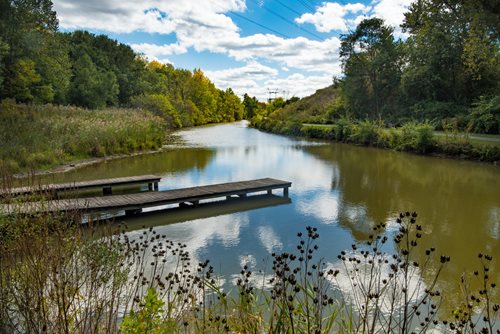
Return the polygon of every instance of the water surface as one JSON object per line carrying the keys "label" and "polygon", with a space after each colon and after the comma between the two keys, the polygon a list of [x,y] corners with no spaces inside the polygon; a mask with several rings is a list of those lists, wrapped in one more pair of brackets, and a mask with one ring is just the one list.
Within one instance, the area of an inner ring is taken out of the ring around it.
{"label": "water surface", "polygon": [[[428,157],[342,144],[298,140],[261,132],[247,127],[246,122],[196,128],[178,132],[186,143],[184,147],[166,148],[165,152],[110,161],[54,176],[56,182],[78,181],[89,179],[151,174],[161,175],[160,190],[269,177],[291,181],[290,200],[264,197],[244,202],[213,204],[194,210],[175,210],[141,216],[126,221],[131,229],[141,229],[143,225],[152,226],[172,240],[186,243],[194,259],[199,261],[210,259],[212,264],[229,282],[245,262],[255,269],[268,270],[271,252],[294,251],[297,241],[296,234],[308,225],[316,226],[320,232],[319,246],[320,256],[335,266],[340,251],[351,247],[351,244],[366,241],[376,223],[387,222],[389,231],[394,230],[394,219],[399,211],[417,211],[425,232],[422,248],[435,247],[439,253],[451,256],[452,261],[443,276],[443,286],[456,293],[461,272],[471,272],[479,267],[476,254],[485,251],[500,260],[500,167],[488,164]],[[490,269],[493,277],[499,277],[500,270],[497,266]]]}

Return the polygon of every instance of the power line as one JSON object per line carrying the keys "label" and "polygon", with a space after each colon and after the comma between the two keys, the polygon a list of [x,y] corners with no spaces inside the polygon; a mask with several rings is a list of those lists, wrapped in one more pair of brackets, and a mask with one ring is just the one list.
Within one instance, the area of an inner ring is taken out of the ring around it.
{"label": "power line", "polygon": [[235,12],[232,12],[232,14],[238,17],[254,24],[260,27],[270,31],[285,38],[291,39],[291,37],[277,31],[271,28],[265,26],[253,20],[246,17]]}
{"label": "power line", "polygon": [[[294,22],[286,18],[272,10],[264,6],[261,7],[263,8],[275,16],[288,23],[294,26],[304,32],[320,40],[322,40],[322,37],[299,26]],[[252,1],[258,5],[257,1],[256,0],[252,0]]]}
{"label": "power line", "polygon": [[290,7],[285,4],[279,0],[274,0],[278,3],[284,7],[291,11],[297,15],[301,16],[303,14]]}
{"label": "power line", "polygon": [[316,2],[315,4],[312,0],[305,0],[306,2],[310,4],[314,7],[316,6]]}
{"label": "power line", "polygon": [[308,3],[303,0],[298,0],[298,2],[300,2],[305,8],[309,10],[314,11],[314,8],[309,5]]}

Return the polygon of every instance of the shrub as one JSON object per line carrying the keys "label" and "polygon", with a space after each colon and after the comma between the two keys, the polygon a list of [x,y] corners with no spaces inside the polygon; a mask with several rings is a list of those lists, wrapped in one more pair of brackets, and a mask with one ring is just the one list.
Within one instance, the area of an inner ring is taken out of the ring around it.
{"label": "shrub", "polygon": [[368,120],[366,120],[352,127],[353,131],[349,138],[351,142],[354,142],[359,144],[368,145],[377,143],[378,132],[378,128],[375,123]]}
{"label": "shrub", "polygon": [[491,98],[486,98],[482,97],[478,102],[474,103],[470,113],[467,118],[468,122],[468,127],[474,132],[479,133],[483,133],[500,134],[500,94]]}
{"label": "shrub", "polygon": [[396,148],[402,150],[407,151],[411,151],[421,153],[426,153],[430,152],[433,148],[435,143],[433,131],[433,127],[429,124],[425,123],[424,124],[406,123],[400,129],[401,133],[400,142]]}

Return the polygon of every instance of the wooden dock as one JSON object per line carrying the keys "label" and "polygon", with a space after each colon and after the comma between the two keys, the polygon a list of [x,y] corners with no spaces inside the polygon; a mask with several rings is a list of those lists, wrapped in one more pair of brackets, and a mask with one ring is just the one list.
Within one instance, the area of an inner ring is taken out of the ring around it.
{"label": "wooden dock", "polygon": [[103,192],[103,195],[112,195],[112,187],[117,186],[137,184],[148,184],[149,191],[158,190],[158,183],[161,179],[161,177],[154,175],[140,175],[142,176],[137,176],[114,178],[94,180],[56,184],[50,184],[35,186],[14,188],[6,190],[0,190],[0,197],[15,196],[38,194],[47,194],[54,198],[57,197],[57,192],[71,191],[94,188],[102,188]]}
{"label": "wooden dock", "polygon": [[288,197],[288,190],[292,183],[285,181],[269,178],[255,180],[217,184],[180,189],[154,192],[145,192],[132,194],[114,195],[98,197],[52,200],[41,202],[33,202],[14,204],[6,204],[0,205],[0,214],[6,215],[15,214],[33,214],[43,212],[65,212],[78,211],[84,213],[107,212],[119,211],[124,210],[126,214],[131,215],[141,213],[144,208],[173,204],[178,204],[181,206],[197,206],[201,201],[222,198],[229,199],[233,196],[241,197],[245,197],[250,194],[266,192],[271,195],[273,190],[278,189],[283,189],[283,197]]}

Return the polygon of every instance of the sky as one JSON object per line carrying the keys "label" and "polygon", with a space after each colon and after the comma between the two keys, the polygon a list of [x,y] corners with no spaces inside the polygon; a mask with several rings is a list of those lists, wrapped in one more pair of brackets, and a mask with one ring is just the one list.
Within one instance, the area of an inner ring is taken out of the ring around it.
{"label": "sky", "polygon": [[378,17],[395,28],[396,37],[403,35],[399,27],[412,0],[364,0],[359,2],[306,0],[79,0],[53,0],[54,8],[58,14],[60,30],[64,31],[87,30],[96,34],[104,34],[122,43],[130,45],[132,49],[149,59],[172,64],[177,68],[193,69],[200,68],[219,89],[231,88],[241,97],[246,93],[263,101],[270,97],[304,97],[332,84],[333,77],[342,75],[339,57],[340,37],[354,29],[363,18]]}

